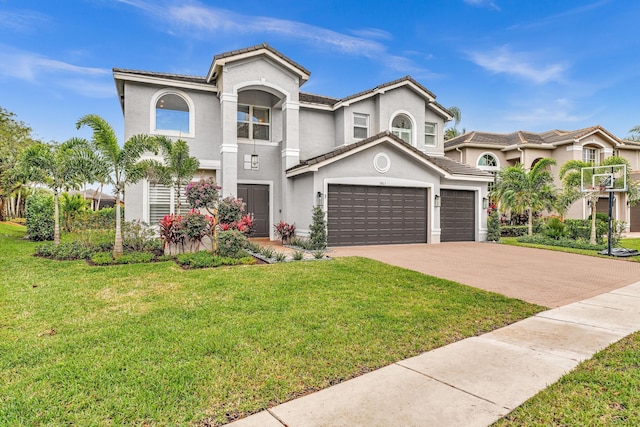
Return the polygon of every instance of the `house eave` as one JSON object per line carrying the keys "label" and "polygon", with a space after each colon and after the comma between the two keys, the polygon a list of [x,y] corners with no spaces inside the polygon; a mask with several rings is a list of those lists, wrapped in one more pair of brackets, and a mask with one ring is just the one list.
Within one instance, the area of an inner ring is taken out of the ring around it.
{"label": "house eave", "polygon": [[120,71],[113,72],[114,80],[119,81],[127,81],[174,87],[217,93],[218,89],[214,85],[190,82],[187,82],[166,78],[150,76],[145,76],[122,72]]}

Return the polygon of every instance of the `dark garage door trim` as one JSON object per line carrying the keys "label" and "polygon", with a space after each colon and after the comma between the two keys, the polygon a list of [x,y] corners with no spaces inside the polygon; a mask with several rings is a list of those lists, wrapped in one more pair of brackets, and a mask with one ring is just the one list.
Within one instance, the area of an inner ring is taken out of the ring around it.
{"label": "dark garage door trim", "polygon": [[427,243],[427,189],[423,187],[405,187],[329,184],[327,205],[328,217],[328,240],[329,246],[397,244],[412,243]]}
{"label": "dark garage door trim", "polygon": [[475,229],[476,217],[475,213],[476,201],[476,192],[472,190],[463,190],[441,189],[440,193],[441,199],[440,218],[441,238],[441,242],[465,241],[475,241]]}

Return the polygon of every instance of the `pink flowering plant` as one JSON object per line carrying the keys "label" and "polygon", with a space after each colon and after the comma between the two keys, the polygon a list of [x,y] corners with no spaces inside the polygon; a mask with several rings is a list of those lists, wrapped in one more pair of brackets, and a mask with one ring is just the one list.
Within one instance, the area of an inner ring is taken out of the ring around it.
{"label": "pink flowering plant", "polygon": [[289,242],[291,238],[295,235],[295,224],[289,224],[281,220],[278,224],[274,224],[275,231],[277,235],[281,238],[283,245]]}
{"label": "pink flowering plant", "polygon": [[193,209],[205,209],[212,215],[214,214],[214,210],[219,202],[220,191],[221,187],[217,185],[213,178],[209,178],[209,179],[196,182],[192,182],[187,185],[185,189],[185,194],[188,202]]}

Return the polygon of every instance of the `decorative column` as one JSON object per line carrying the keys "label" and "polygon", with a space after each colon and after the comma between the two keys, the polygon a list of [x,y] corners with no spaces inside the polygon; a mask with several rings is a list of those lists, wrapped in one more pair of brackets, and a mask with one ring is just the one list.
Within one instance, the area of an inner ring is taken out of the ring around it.
{"label": "decorative column", "polygon": [[237,158],[238,154],[237,133],[237,95],[230,93],[222,93],[220,97],[221,109],[222,139],[222,143],[220,147],[221,159],[221,175],[218,179],[219,183],[222,187],[221,193],[223,197],[232,196],[237,197],[237,174],[238,162]]}
{"label": "decorative column", "polygon": [[282,174],[281,172],[282,181],[281,185],[283,214],[281,219],[287,221],[291,220],[294,210],[292,193],[293,191],[293,184],[291,180],[286,177],[286,170],[298,164],[300,160],[299,139],[299,102],[286,99],[282,106],[283,112],[283,126],[282,161]]}

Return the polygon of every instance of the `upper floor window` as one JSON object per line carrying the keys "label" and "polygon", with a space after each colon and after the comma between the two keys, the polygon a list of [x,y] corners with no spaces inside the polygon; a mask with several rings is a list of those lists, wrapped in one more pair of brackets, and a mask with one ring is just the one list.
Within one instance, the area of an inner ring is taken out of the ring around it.
{"label": "upper floor window", "polygon": [[238,104],[237,113],[237,134],[238,138],[244,138],[269,141],[270,139],[270,109],[266,107]]}
{"label": "upper floor window", "polygon": [[436,123],[429,122],[425,122],[425,145],[431,146],[435,146],[436,144],[436,131],[437,127]]}
{"label": "upper floor window", "polygon": [[184,134],[191,134],[190,123],[190,112],[189,105],[183,97],[174,93],[167,93],[158,98],[156,102],[155,121],[155,130],[159,132],[166,131],[171,131]]}
{"label": "upper floor window", "polygon": [[368,137],[369,121],[369,115],[365,114],[358,113],[354,113],[353,118],[353,135],[355,139],[364,139]]}
{"label": "upper floor window", "polygon": [[392,133],[397,136],[408,144],[412,145],[412,122],[410,118],[404,114],[399,114],[392,120]]}
{"label": "upper floor window", "polygon": [[599,153],[600,153],[599,149],[591,147],[584,147],[583,150],[583,161],[587,163],[592,163],[590,164],[598,165],[599,163]]}
{"label": "upper floor window", "polygon": [[479,168],[486,169],[497,169],[499,166],[497,158],[492,154],[488,153],[484,153],[478,160],[477,165]]}

